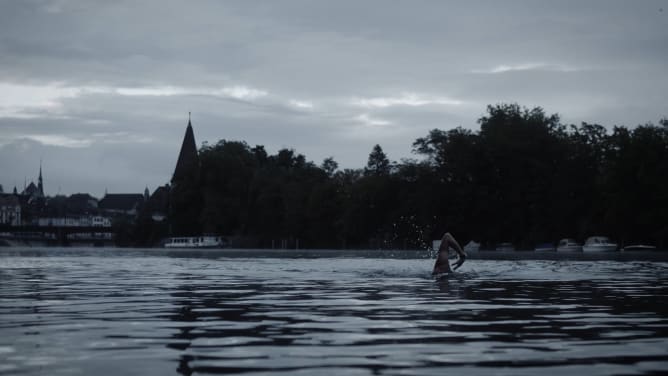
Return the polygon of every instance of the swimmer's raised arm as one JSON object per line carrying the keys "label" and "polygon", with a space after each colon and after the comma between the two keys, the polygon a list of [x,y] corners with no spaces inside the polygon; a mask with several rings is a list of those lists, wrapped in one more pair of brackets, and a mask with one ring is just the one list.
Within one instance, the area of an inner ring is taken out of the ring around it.
{"label": "swimmer's raised arm", "polygon": [[444,244],[448,244],[452,245],[455,250],[458,254],[459,257],[466,257],[466,253],[465,252],[455,238],[448,232],[446,232],[443,236],[441,240],[441,246],[442,248]]}
{"label": "swimmer's raised arm", "polygon": [[454,264],[452,268],[454,270],[458,269],[462,265],[466,259],[467,255],[460,245],[452,235],[447,231],[443,236],[441,245],[445,242],[447,244],[451,244],[457,253],[458,255],[458,259]]}
{"label": "swimmer's raised arm", "polygon": [[[437,274],[449,272],[458,268],[463,264],[466,258],[466,254],[462,248],[452,235],[447,231],[442,237],[440,246],[432,274]],[[448,252],[451,245],[457,253],[458,257],[453,269],[451,268],[448,260]]]}

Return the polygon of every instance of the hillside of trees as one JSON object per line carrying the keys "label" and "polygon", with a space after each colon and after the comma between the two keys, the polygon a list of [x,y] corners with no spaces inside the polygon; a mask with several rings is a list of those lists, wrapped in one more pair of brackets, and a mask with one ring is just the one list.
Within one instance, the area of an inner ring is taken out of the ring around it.
{"label": "hillside of trees", "polygon": [[332,157],[317,165],[293,150],[283,149],[270,156],[261,145],[252,147],[242,141],[222,140],[214,144],[204,144],[199,151],[200,171],[189,186],[173,193],[173,201],[185,203],[188,210],[172,214],[172,235],[193,235],[197,233],[217,233],[237,240],[236,245],[254,247],[288,246],[306,248],[339,248],[424,249],[445,230],[452,232],[462,243],[472,239],[489,246],[501,242],[511,242],[520,249],[532,249],[535,244],[555,241],[564,237],[584,238],[596,234],[609,236],[621,244],[641,242],[664,247],[668,234],[668,119],[661,120],[659,125],[646,124],[631,129],[620,126],[609,130],[598,124],[563,125],[557,115],[548,115],[540,108],[527,109],[515,104],[489,105],[477,131],[460,128],[445,130],[435,129],[412,143],[415,159],[391,162],[378,144],[371,150],[365,168],[340,170]]}

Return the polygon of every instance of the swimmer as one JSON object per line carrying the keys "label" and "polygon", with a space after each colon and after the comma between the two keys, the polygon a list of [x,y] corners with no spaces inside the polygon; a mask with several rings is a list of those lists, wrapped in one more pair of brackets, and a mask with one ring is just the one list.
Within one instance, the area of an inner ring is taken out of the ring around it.
{"label": "swimmer", "polygon": [[[432,275],[447,273],[449,273],[459,268],[464,262],[467,255],[455,239],[450,233],[446,232],[442,237]],[[452,269],[448,260],[448,254],[451,245],[457,253],[458,255],[457,261],[454,263]]]}

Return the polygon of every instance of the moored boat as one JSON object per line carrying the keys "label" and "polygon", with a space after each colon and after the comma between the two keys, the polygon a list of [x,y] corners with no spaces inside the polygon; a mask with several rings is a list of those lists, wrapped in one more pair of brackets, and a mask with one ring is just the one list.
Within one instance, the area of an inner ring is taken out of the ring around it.
{"label": "moored boat", "polygon": [[559,241],[556,249],[558,253],[559,252],[582,252],[583,249],[581,244],[579,244],[576,240],[569,238],[564,238]]}
{"label": "moored boat", "polygon": [[618,247],[617,244],[612,242],[608,237],[602,236],[593,236],[588,238],[582,248],[584,252],[606,252],[617,251]]}
{"label": "moored boat", "polygon": [[636,244],[632,245],[624,246],[623,251],[654,251],[657,249],[656,246],[639,244]]}
{"label": "moored boat", "polygon": [[222,248],[225,244],[222,238],[219,236],[204,235],[206,236],[186,237],[176,237],[168,238],[164,246],[166,248]]}

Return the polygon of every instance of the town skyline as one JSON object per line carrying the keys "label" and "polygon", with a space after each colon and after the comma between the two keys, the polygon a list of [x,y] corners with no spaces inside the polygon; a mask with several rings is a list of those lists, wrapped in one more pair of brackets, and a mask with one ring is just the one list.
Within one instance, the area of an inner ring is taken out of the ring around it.
{"label": "town skyline", "polygon": [[[109,193],[141,193],[148,189],[151,193],[160,187],[169,184],[173,172],[173,168],[177,165],[179,153],[181,149],[177,148],[174,153],[177,157],[173,158],[173,163],[171,168],[172,173],[167,173],[162,183],[158,183],[153,186],[146,184],[142,187],[135,190],[129,190],[113,191],[105,186],[103,192],[98,195],[97,192],[86,191],[75,188],[69,191],[63,191],[60,185],[55,193],[51,190],[44,188],[43,181],[43,168],[44,162],[41,157],[39,161],[37,179],[34,180],[28,177],[29,175],[24,176],[23,186],[15,185],[9,186],[0,181],[0,185],[5,193],[12,193],[15,191],[20,194],[24,194],[31,195],[32,189],[39,189],[44,197],[62,195],[67,196],[77,194],[89,194],[93,197],[98,198],[102,198]],[[362,170],[369,155],[368,153],[363,164],[353,167],[341,166],[341,170],[345,169]],[[184,128],[187,135],[187,127],[192,129],[191,114],[189,111],[187,124]],[[203,145],[213,144],[224,139],[224,138],[211,142],[205,140],[199,144],[198,148]],[[656,122],[647,122],[644,124],[638,124],[637,126],[649,124],[657,125],[668,118],[665,117]],[[286,146],[281,149],[289,149],[299,153],[299,150]],[[317,165],[321,165],[316,160],[306,159]],[[157,166],[157,169],[164,170],[166,166]],[[232,141],[247,142],[244,140],[226,140]],[[180,142],[176,142],[175,145],[180,144],[183,140],[183,136]],[[421,159],[416,156],[408,159]],[[250,145],[264,147],[266,145]],[[392,162],[399,162],[396,159]],[[630,127],[631,130],[636,127]],[[372,148],[369,153],[373,152]],[[278,152],[278,150],[271,152]],[[604,126],[605,129],[609,128]]]}
{"label": "town skyline", "polygon": [[[70,232],[86,226],[106,226],[118,236],[112,240],[119,246],[155,246],[169,236],[196,236],[200,234],[226,234],[239,247],[267,247],[280,237],[284,246],[302,244],[311,247],[405,247],[424,247],[425,239],[444,226],[489,245],[509,238],[525,250],[536,246],[538,241],[561,238],[565,233],[583,239],[593,233],[613,233],[621,242],[650,240],[661,247],[666,244],[665,195],[655,187],[666,186],[668,119],[662,119],[659,125],[645,125],[632,129],[617,126],[611,134],[601,125],[584,123],[577,127],[563,125],[556,114],[547,114],[541,107],[527,108],[512,103],[487,107],[487,115],[481,118],[479,132],[461,128],[446,131],[435,129],[412,144],[414,151],[424,157],[424,161],[406,160],[393,164],[379,144],[375,144],[364,168],[340,170],[332,158],[318,166],[290,148],[270,153],[261,145],[252,146],[244,142],[223,140],[197,149],[192,123],[188,122],[169,184],[142,193],[107,193],[99,200],[87,193],[45,197],[41,168],[37,185],[32,182],[22,193],[0,193],[0,223],[11,226],[52,226],[49,240],[67,244],[67,232],[58,230],[63,226]],[[91,240],[110,241],[113,237],[95,238]]]}

